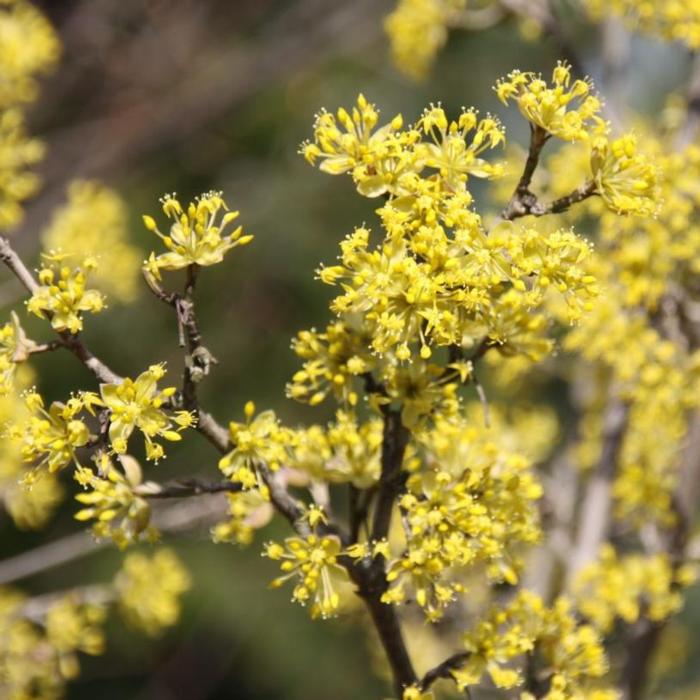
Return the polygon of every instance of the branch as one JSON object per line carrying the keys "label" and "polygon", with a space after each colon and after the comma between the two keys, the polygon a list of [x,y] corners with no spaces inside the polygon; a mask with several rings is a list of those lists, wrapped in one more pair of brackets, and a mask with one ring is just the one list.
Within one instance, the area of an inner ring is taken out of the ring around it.
{"label": "branch", "polygon": [[70,597],[85,605],[106,605],[115,601],[116,594],[112,586],[105,584],[94,584],[50,593],[32,597],[19,607],[16,614],[35,623],[42,624],[50,608],[63,599]]}
{"label": "branch", "polygon": [[402,465],[405,451],[409,436],[408,431],[402,424],[400,411],[394,410],[386,410],[384,417],[384,424],[381,463],[381,471],[377,501],[374,514],[372,533],[372,539],[378,541],[387,537],[389,530],[394,503],[403,483]]}
{"label": "branch", "polygon": [[436,681],[442,678],[449,679],[453,679],[452,671],[460,668],[470,657],[470,652],[457,652],[424,674],[418,684],[419,688],[423,692],[427,691]]}
{"label": "branch", "polygon": [[372,560],[350,561],[345,564],[351,578],[357,585],[357,594],[366,604],[391,668],[397,697],[402,697],[404,688],[418,682],[407,650],[395,606],[381,602],[381,597],[387,586],[382,557],[377,557]]}
{"label": "branch", "polygon": [[603,439],[600,459],[588,482],[581,510],[574,549],[569,559],[567,575],[569,585],[581,569],[596,558],[602,544],[606,541],[610,524],[612,503],[612,484],[617,468],[617,462],[628,423],[629,413],[629,405],[616,397],[611,397],[603,419]]}
{"label": "branch", "polygon": [[[107,539],[96,541],[89,532],[81,531],[0,561],[0,585],[6,585],[44,572],[83,558],[108,547],[112,542]],[[173,533],[188,529],[202,522],[213,522],[220,517],[216,508],[212,508],[212,499],[190,500],[160,510],[154,514],[154,523],[159,530]]]}

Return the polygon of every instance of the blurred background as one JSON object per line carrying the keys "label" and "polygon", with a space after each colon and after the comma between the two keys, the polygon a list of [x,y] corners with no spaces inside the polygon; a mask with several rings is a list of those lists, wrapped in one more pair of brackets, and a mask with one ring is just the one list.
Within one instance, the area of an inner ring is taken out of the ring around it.
{"label": "blurred background", "polygon": [[[452,113],[464,104],[501,115],[512,139],[524,143],[526,124],[500,106],[490,86],[515,67],[549,72],[562,50],[548,37],[525,41],[522,24],[510,19],[482,32],[454,32],[427,82],[415,84],[393,68],[381,22],[394,6],[391,0],[48,0],[37,3],[56,27],[64,47],[59,67],[44,83],[42,96],[31,112],[31,131],[47,143],[47,156],[40,168],[43,183],[14,239],[25,258],[36,265],[40,234],[55,207],[65,202],[68,183],[75,178],[97,179],[116,189],[129,205],[131,242],[145,252],[157,246],[140,221],[144,212],[160,218],[159,196],[176,191],[183,202],[208,189],[222,190],[230,207],[241,211],[240,223],[256,240],[199,276],[200,320],[206,345],[221,362],[212,377],[201,386],[202,400],[223,421],[241,419],[246,400],[274,409],[286,423],[327,419],[321,408],[311,410],[284,398],[284,385],[298,365],[288,345],[297,330],[326,323],[330,289],[313,280],[318,263],[335,259],[338,241],[363,221],[373,226],[375,202],[355,195],[350,179],[329,177],[308,166],[296,152],[301,141],[310,136],[314,112],[352,104],[360,91],[380,107],[387,121],[399,111],[412,122],[427,103],[441,101]],[[258,544],[248,549],[210,543],[207,522],[171,540],[194,576],[182,622],[155,643],[127,630],[116,620],[108,627],[108,652],[99,658],[83,658],[81,678],[69,686],[68,698],[163,700],[379,698],[391,694],[371,666],[364,632],[342,621],[310,623],[305,610],[289,602],[290,591],[265,589],[277,567],[260,557]],[[183,367],[173,316],[143,289],[135,303],[118,305],[86,323],[86,340],[117,372],[134,376],[154,362],[166,361],[174,379]],[[638,38],[620,45],[632,54],[632,71],[618,85],[613,99],[648,115],[657,114],[668,92],[683,86],[689,71],[689,56],[679,47]],[[123,555],[109,548],[26,580],[25,589],[43,591],[111,578]],[[181,474],[217,477],[217,455],[194,434],[146,475],[161,481]],[[87,373],[71,356],[59,354],[37,358],[41,389],[48,400],[63,398],[74,387],[94,388]],[[2,559],[78,530],[69,498],[47,530],[38,533],[18,532],[7,518],[1,520]],[[604,31],[571,17],[567,29],[592,77],[602,79],[598,57],[611,44]],[[19,286],[2,276],[0,298],[6,312],[22,298]],[[40,338],[47,330],[30,322]]]}

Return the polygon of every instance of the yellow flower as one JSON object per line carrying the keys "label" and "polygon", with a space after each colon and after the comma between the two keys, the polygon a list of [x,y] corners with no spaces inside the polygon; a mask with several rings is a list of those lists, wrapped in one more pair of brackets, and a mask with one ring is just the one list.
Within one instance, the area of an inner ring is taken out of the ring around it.
{"label": "yellow flower", "polygon": [[415,80],[425,78],[439,49],[446,43],[450,24],[458,19],[461,11],[466,8],[467,0],[399,0],[395,10],[385,19],[385,30],[390,39],[393,59],[395,64],[404,73]]}
{"label": "yellow flower", "polygon": [[311,601],[310,614],[313,619],[319,617],[325,618],[335,615],[340,603],[340,597],[336,590],[337,580],[347,579],[347,573],[336,561],[341,552],[340,540],[333,536],[322,537],[312,534],[304,538],[298,537],[287,538],[283,545],[271,542],[266,545],[263,555],[271,559],[279,561],[283,575],[273,580],[269,586],[276,588],[291,579],[297,579],[292,596],[293,600],[303,605]]}
{"label": "yellow flower", "polygon": [[156,540],[158,532],[150,526],[151,509],[148,500],[139,495],[143,490],[148,491],[149,483],[142,484],[141,470],[136,460],[125,454],[120,459],[124,471],[118,470],[105,453],[96,455],[95,460],[98,466],[97,473],[87,467],[80,467],[75,474],[76,481],[82,485],[85,491],[76,495],[76,500],[86,506],[75,514],[75,519],[81,521],[94,519],[93,533],[100,538],[109,537],[122,549],[142,536],[150,540]]}
{"label": "yellow flower", "polygon": [[0,109],[12,105],[31,101],[35,99],[37,91],[35,78],[39,74],[48,72],[56,63],[60,52],[60,44],[51,24],[35,6],[25,0],[1,0],[0,5],[0,73],[3,77],[0,87]]}
{"label": "yellow flower", "polygon": [[[0,109],[0,231],[14,228],[23,218],[22,204],[37,191],[39,184],[39,177],[28,169],[43,159],[44,151],[43,143],[27,136],[24,117],[20,109],[13,108],[5,110]],[[0,51],[2,50],[0,35]]]}
{"label": "yellow flower", "polygon": [[53,212],[50,223],[41,234],[44,250],[59,250],[68,255],[90,255],[99,262],[92,272],[92,280],[97,287],[121,302],[131,302],[137,297],[140,274],[141,252],[129,242],[127,225],[128,213],[126,205],[116,192],[95,181],[76,180],[69,184],[67,202]]}
{"label": "yellow flower", "polygon": [[49,472],[53,473],[73,462],[79,466],[76,454],[77,449],[86,445],[91,437],[89,429],[78,416],[84,409],[94,415],[96,396],[87,392],[72,397],[65,403],[53,402],[47,412],[42,398],[35,390],[25,393],[24,400],[30,415],[26,422],[10,425],[9,436],[19,443],[24,461],[35,463],[35,470],[26,476],[30,484],[40,467],[46,466]]}
{"label": "yellow flower", "polygon": [[138,428],[145,437],[147,459],[157,461],[165,455],[161,444],[154,442],[153,438],[160,437],[170,441],[181,441],[180,431],[192,425],[194,418],[188,411],[177,411],[170,417],[163,408],[163,404],[176,393],[175,386],[159,390],[156,383],[166,374],[163,365],[153,365],[133,380],[127,377],[119,383],[100,385],[101,399],[110,412],[109,438],[113,449],[117,454],[125,454],[128,440],[134,429]]}
{"label": "yellow flower", "polygon": [[637,140],[631,133],[612,141],[605,137],[595,138],[591,155],[591,168],[596,186],[596,191],[611,210],[618,214],[625,215],[630,214],[643,217],[653,216],[658,207],[657,178],[656,168],[649,159],[637,152]]}
{"label": "yellow flower", "polygon": [[233,481],[240,482],[245,490],[258,486],[257,466],[263,463],[274,470],[279,467],[287,455],[286,447],[290,439],[289,432],[281,428],[273,410],[263,411],[254,418],[255,406],[252,402],[248,402],[245,407],[246,423],[230,422],[229,427],[230,439],[235,448],[219,460],[219,467],[223,473]]}
{"label": "yellow flower", "polygon": [[58,331],[68,331],[74,335],[83,329],[82,312],[98,313],[104,309],[104,297],[100,292],[87,288],[87,275],[94,267],[95,263],[94,259],[86,259],[83,265],[72,270],[67,266],[62,266],[58,270],[54,266],[44,267],[39,271],[39,286],[27,303],[27,310],[42,318],[49,319],[53,328]]}
{"label": "yellow flower", "polygon": [[[230,233],[224,234],[225,228],[239,216],[238,212],[229,212],[221,192],[207,192],[189,204],[185,211],[174,195],[166,195],[161,199],[163,212],[173,221],[168,234],[163,234],[159,231],[155,220],[149,216],[142,217],[146,228],[160,237],[169,252],[156,255],[151,253],[143,268],[159,280],[161,270],[177,270],[192,265],[208,266],[221,262],[228,251],[238,246],[247,245],[254,237],[250,235],[244,235],[241,225]],[[227,212],[219,219],[221,211]]]}
{"label": "yellow flower", "polygon": [[551,87],[538,75],[528,72],[514,71],[497,83],[495,90],[500,100],[506,105],[511,99],[515,101],[524,117],[550,134],[567,141],[587,140],[591,135],[607,131],[607,126],[599,114],[601,110],[601,102],[592,92],[591,84],[583,80],[575,80],[570,86],[570,70],[567,64],[559,62],[553,72]]}

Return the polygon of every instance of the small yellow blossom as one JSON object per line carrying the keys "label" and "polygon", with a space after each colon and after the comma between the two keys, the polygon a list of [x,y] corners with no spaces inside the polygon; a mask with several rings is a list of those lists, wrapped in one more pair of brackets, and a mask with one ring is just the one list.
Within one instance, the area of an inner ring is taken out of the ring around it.
{"label": "small yellow blossom", "polygon": [[269,410],[260,413],[254,417],[255,407],[251,401],[245,407],[246,423],[231,422],[228,426],[233,449],[218,461],[220,470],[233,481],[240,482],[245,490],[258,486],[257,465],[264,464],[274,470],[279,468],[287,455],[286,447],[289,441],[289,433],[281,427],[273,411]]}
{"label": "small yellow blossom", "polygon": [[395,10],[385,19],[385,29],[390,39],[393,58],[396,65],[402,72],[414,79],[421,79],[426,76],[439,49],[443,47],[447,40],[449,26],[459,19],[460,13],[467,7],[467,0],[399,0]]}
{"label": "small yellow blossom", "polygon": [[65,467],[71,462],[79,466],[76,453],[77,449],[86,445],[91,437],[90,431],[79,415],[83,411],[93,414],[97,397],[93,393],[85,392],[72,397],[65,403],[53,402],[47,412],[42,398],[34,389],[24,394],[24,401],[28,410],[29,416],[25,421],[11,424],[9,430],[9,436],[19,444],[23,460],[34,464],[34,472],[27,475],[28,483],[32,481],[32,474],[37,474],[40,468],[45,466],[50,474]]}
{"label": "small yellow blossom", "polygon": [[514,71],[497,83],[495,90],[500,100],[505,104],[514,99],[525,119],[550,134],[567,141],[587,140],[591,135],[607,130],[606,124],[600,116],[601,102],[592,92],[591,84],[583,80],[576,80],[571,84],[570,67],[560,61],[553,72],[551,86],[543,79],[535,73]]}
{"label": "small yellow blossom", "polygon": [[636,216],[652,216],[658,208],[657,181],[656,169],[650,160],[638,152],[636,138],[631,133],[611,142],[607,137],[596,138],[593,143],[591,158],[591,168],[596,186],[596,191],[613,212],[623,215],[632,214]]}
{"label": "small yellow blossom", "polygon": [[[221,192],[209,192],[202,195],[184,209],[174,195],[166,195],[161,199],[163,211],[173,222],[167,235],[160,232],[154,219],[149,216],[142,217],[146,228],[160,237],[168,251],[156,256],[153,252],[144,265],[145,270],[159,280],[161,270],[178,270],[191,265],[209,266],[221,262],[228,251],[238,246],[247,245],[254,237],[250,235],[244,235],[241,225],[229,233],[224,233],[225,228],[239,216],[237,211],[229,212]],[[220,212],[225,212],[219,219]]]}
{"label": "small yellow blossom", "polygon": [[336,561],[341,552],[341,545],[337,537],[331,536],[322,537],[312,534],[304,538],[298,537],[287,538],[283,545],[271,542],[266,545],[263,555],[279,562],[284,575],[273,580],[269,586],[276,588],[281,586],[289,580],[297,580],[292,595],[293,600],[303,605],[311,601],[310,614],[313,619],[319,617],[325,618],[335,615],[340,603],[340,597],[336,589],[338,580],[347,579],[347,573]]}
{"label": "small yellow blossom", "polygon": [[39,286],[27,303],[27,310],[42,318],[49,319],[53,328],[58,331],[66,331],[75,334],[83,329],[83,312],[98,313],[104,309],[105,301],[101,293],[93,289],[87,289],[87,275],[95,266],[95,259],[86,259],[83,265],[72,270],[63,264],[58,270],[55,266],[44,266],[39,272]]}
{"label": "small yellow blossom", "polygon": [[148,491],[149,483],[142,483],[140,466],[136,460],[124,454],[119,461],[129,469],[119,470],[104,452],[96,456],[97,472],[88,467],[80,467],[75,474],[75,479],[86,490],[76,495],[76,500],[85,507],[76,513],[74,517],[79,521],[94,520],[93,533],[100,538],[110,537],[121,549],[142,537],[152,540],[156,539],[158,533],[150,524],[151,509],[147,499],[139,495],[143,490]]}
{"label": "small yellow blossom", "polygon": [[162,407],[176,392],[175,386],[158,390],[157,383],[165,374],[164,365],[151,365],[134,380],[127,378],[118,383],[100,385],[100,393],[104,405],[110,412],[109,438],[113,449],[117,454],[124,454],[127,450],[128,440],[134,429],[138,428],[144,434],[147,459],[157,461],[165,455],[162,445],[153,440],[157,437],[170,441],[181,441],[180,432],[193,424],[194,417],[187,411],[176,411],[170,416]]}

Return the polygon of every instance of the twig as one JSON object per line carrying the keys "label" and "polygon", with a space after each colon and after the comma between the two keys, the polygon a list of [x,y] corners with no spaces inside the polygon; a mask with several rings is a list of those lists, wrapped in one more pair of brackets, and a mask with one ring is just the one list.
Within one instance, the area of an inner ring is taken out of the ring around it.
{"label": "twig", "polygon": [[423,692],[427,691],[436,681],[442,678],[452,679],[452,670],[459,669],[470,657],[470,652],[457,652],[427,672],[425,674],[418,683],[419,688]]}

